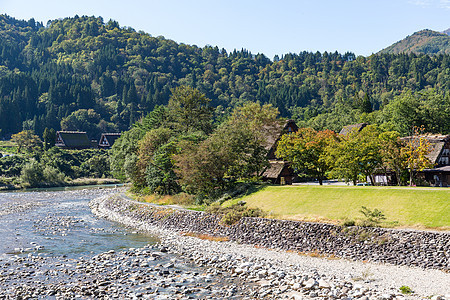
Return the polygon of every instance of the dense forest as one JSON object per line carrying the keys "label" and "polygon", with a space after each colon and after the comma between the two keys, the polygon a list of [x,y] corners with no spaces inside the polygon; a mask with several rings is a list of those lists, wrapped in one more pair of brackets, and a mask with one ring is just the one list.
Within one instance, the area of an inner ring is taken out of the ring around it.
{"label": "dense forest", "polygon": [[448,93],[450,86],[450,56],[445,54],[432,55],[400,54],[378,54],[367,57],[356,56],[352,53],[304,52],[287,54],[271,59],[262,54],[253,54],[244,49],[230,52],[211,46],[200,47],[178,43],[160,36],[156,37],[129,27],[121,27],[116,21],[110,20],[106,22],[100,17],[79,16],[51,21],[45,25],[34,20],[22,21],[0,14],[0,137],[7,137],[23,130],[32,130],[41,136],[45,128],[87,131],[91,138],[98,138],[100,132],[124,131],[159,105],[167,104],[174,88],[183,85],[193,87],[211,99],[215,120],[222,121],[236,107],[250,101],[271,104],[278,109],[283,117],[294,118],[301,126],[338,131],[346,124],[364,121],[375,124],[387,130],[395,130],[407,135],[412,127],[424,125],[429,132],[450,133],[450,97]]}

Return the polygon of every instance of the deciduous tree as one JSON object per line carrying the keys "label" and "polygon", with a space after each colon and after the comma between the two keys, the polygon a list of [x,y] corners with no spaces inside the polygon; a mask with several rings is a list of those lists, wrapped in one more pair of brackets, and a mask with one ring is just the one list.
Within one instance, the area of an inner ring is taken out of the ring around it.
{"label": "deciduous tree", "polygon": [[27,152],[31,152],[38,149],[42,147],[42,143],[39,137],[29,130],[25,130],[11,136],[11,141],[15,142],[18,145],[17,152],[20,153],[24,150]]}
{"label": "deciduous tree", "polygon": [[414,179],[416,171],[422,171],[426,168],[430,168],[434,165],[427,156],[430,152],[432,150],[430,142],[424,134],[425,129],[423,125],[420,127],[413,127],[414,135],[407,138],[405,145],[402,149],[402,151],[406,158],[406,167],[408,168],[410,175],[410,185],[414,185]]}
{"label": "deciduous tree", "polygon": [[344,136],[340,137],[341,141],[334,147],[328,147],[328,154],[327,158],[329,162],[334,164],[333,168],[330,173],[333,176],[351,181],[356,185],[359,174],[370,178],[372,184],[374,183],[373,176],[375,169],[381,165],[382,160],[380,151],[379,132],[375,125],[368,125],[359,132],[355,130]]}
{"label": "deciduous tree", "polygon": [[328,153],[326,148],[333,146],[337,143],[337,137],[335,133],[329,130],[321,131],[316,131],[310,128],[300,128],[297,132],[283,135],[278,143],[276,153],[277,157],[290,162],[292,167],[302,174],[313,177],[318,179],[320,186],[328,171],[330,171],[333,165],[327,158]]}

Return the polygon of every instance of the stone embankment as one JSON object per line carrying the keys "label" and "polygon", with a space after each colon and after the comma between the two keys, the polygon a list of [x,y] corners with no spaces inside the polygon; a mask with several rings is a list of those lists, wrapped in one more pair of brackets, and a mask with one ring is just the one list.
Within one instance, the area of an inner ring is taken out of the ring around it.
{"label": "stone embankment", "polygon": [[238,243],[256,245],[264,248],[286,250],[362,261],[388,263],[395,265],[403,265],[445,270],[450,271],[450,234],[446,232],[437,232],[402,230],[368,227],[343,227],[330,224],[302,222],[259,218],[243,218],[237,223],[231,226],[220,224],[221,216],[201,212],[146,205],[134,202],[117,195],[108,201],[103,203],[107,209],[128,217],[135,218],[148,224],[156,225],[166,229],[182,232],[187,232],[222,237]]}
{"label": "stone embankment", "polygon": [[[102,217],[157,234],[170,249],[197,264],[227,272],[253,287],[247,296],[254,299],[270,298],[279,299],[283,298],[296,299],[323,297],[330,299],[394,299],[415,298],[450,299],[449,249],[450,241],[448,233],[410,231],[375,228],[342,228],[334,225],[254,218],[244,218],[234,225],[228,226],[221,224],[219,216],[199,212],[148,205],[130,200],[121,195],[96,198],[90,204],[94,213]],[[215,242],[173,233],[176,232],[220,237],[231,242]],[[407,295],[401,294],[399,288],[403,286],[411,288],[415,293]],[[232,296],[240,289],[230,288],[227,295]],[[296,253],[304,253],[310,255],[300,255]],[[269,249],[290,251],[274,251]]]}

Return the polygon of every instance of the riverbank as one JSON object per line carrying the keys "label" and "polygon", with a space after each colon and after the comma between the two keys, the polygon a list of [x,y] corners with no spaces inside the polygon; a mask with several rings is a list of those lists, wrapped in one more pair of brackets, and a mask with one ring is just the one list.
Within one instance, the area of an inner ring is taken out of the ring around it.
{"label": "riverbank", "polygon": [[[69,181],[62,184],[57,184],[53,185],[51,184],[44,186],[35,187],[30,189],[47,188],[55,188],[74,187],[78,187],[98,185],[121,184],[120,180],[112,178],[79,178],[74,180]],[[19,190],[26,191],[31,188],[25,188],[19,185],[13,184],[3,184],[0,180],[0,191],[15,191]]]}
{"label": "riverbank", "polygon": [[[403,266],[388,264],[361,262],[362,257],[354,254],[372,252],[372,248],[385,249],[387,244],[396,245],[402,251],[398,245],[399,240],[379,240],[378,229],[374,229],[368,233],[376,235],[353,244],[348,242],[359,237],[362,232],[349,233],[341,242],[342,258],[325,253],[334,233],[329,230],[328,224],[314,224],[308,228],[302,228],[300,222],[254,219],[244,219],[234,226],[221,226],[219,217],[199,212],[169,209],[134,202],[120,195],[96,198],[90,205],[96,215],[160,236],[163,243],[193,262],[228,273],[233,277],[237,277],[249,284],[254,285],[250,294],[252,298],[292,298],[296,299],[321,297],[338,298],[373,298],[390,299],[434,297],[450,298],[449,291],[450,274],[439,270],[406,266],[413,264],[410,256],[415,250],[412,240],[405,240],[413,247],[402,252]],[[435,249],[439,258],[437,265],[424,263],[424,267],[433,268],[448,269],[448,236],[441,236],[437,232],[433,243],[442,243],[443,249]],[[289,250],[287,246],[291,241],[302,241],[304,245],[309,245],[309,251]],[[218,236],[230,242],[219,242],[189,236],[202,233],[206,238],[210,236]],[[399,289],[403,286],[411,288],[415,293],[408,295],[401,294]],[[322,242],[316,243],[310,237],[318,232],[323,236]],[[305,232],[305,236],[294,236],[285,233],[289,229],[297,233]],[[394,263],[398,259],[395,253],[386,253]],[[376,261],[382,252],[375,251],[372,261]],[[420,239],[422,233],[411,233],[401,231]],[[395,238],[405,237],[397,231],[392,231]],[[307,252],[309,255],[300,255],[296,252]],[[422,260],[428,261],[429,257],[425,256]]]}

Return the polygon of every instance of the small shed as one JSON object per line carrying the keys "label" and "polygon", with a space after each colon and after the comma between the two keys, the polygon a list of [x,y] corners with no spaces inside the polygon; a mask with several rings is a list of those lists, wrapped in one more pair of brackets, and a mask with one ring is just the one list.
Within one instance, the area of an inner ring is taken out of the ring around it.
{"label": "small shed", "polygon": [[265,180],[269,181],[274,184],[292,184],[295,178],[295,174],[293,170],[290,166],[289,162],[283,161],[271,160],[273,161],[269,161],[269,166],[265,169],[261,175]]}
{"label": "small shed", "polygon": [[86,132],[76,131],[57,131],[56,134],[56,139],[55,146],[65,149],[84,149],[91,148],[91,142],[88,137]]}
{"label": "small shed", "polygon": [[102,133],[98,144],[98,147],[102,149],[110,149],[113,145],[116,140],[121,136],[121,133]]}

